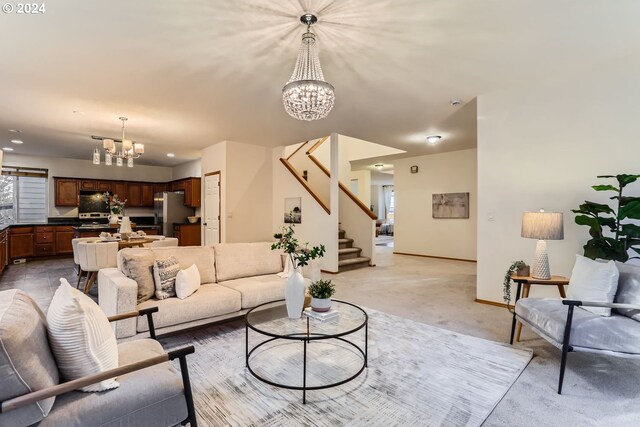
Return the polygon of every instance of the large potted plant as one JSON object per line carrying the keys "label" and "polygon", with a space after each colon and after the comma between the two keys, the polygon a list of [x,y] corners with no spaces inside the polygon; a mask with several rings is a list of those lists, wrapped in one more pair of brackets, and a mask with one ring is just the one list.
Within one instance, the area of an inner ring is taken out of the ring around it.
{"label": "large potted plant", "polygon": [[621,175],[603,175],[597,177],[606,179],[615,178],[618,185],[604,184],[591,186],[598,192],[609,191],[614,193],[609,199],[614,201],[612,207],[607,204],[586,201],[576,209],[572,210],[576,215],[575,220],[576,224],[588,226],[591,238],[584,246],[584,256],[593,259],[615,260],[623,263],[629,260],[629,250],[640,255],[640,226],[633,223],[640,219],[640,197],[624,196],[623,191],[628,185],[637,181],[640,175],[619,174]]}
{"label": "large potted plant", "polygon": [[301,273],[300,268],[307,265],[311,260],[322,257],[325,253],[325,249],[324,245],[309,247],[308,243],[301,246],[298,240],[295,236],[293,219],[295,214],[292,212],[288,214],[291,222],[282,228],[282,233],[275,234],[274,238],[278,240],[272,244],[271,249],[274,250],[279,249],[284,251],[288,256],[293,268],[285,284],[285,299],[289,318],[300,318],[303,310],[305,295],[305,286],[304,279]]}
{"label": "large potted plant", "polygon": [[335,292],[335,287],[331,280],[321,280],[311,283],[308,289],[309,294],[311,297],[311,307],[313,311],[320,312],[325,312],[330,310],[331,306],[331,298]]}

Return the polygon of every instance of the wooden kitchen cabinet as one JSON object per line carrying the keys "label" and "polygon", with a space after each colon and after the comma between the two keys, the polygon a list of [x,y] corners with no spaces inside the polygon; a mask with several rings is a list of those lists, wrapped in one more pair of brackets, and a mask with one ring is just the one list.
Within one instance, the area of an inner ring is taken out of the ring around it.
{"label": "wooden kitchen cabinet", "polygon": [[101,192],[111,192],[112,190],[112,182],[110,181],[99,181],[97,185],[97,190]]}
{"label": "wooden kitchen cabinet", "polygon": [[4,271],[8,263],[8,228],[0,232],[0,274]]}
{"label": "wooden kitchen cabinet", "polygon": [[178,240],[179,246],[201,246],[201,228],[199,223],[197,224],[174,224],[174,235]]}
{"label": "wooden kitchen cabinet", "polygon": [[191,207],[200,207],[201,203],[201,178],[188,178],[179,181],[175,181],[171,183],[171,191],[177,191],[184,192],[184,205]]}
{"label": "wooden kitchen cabinet", "polygon": [[138,207],[142,206],[142,187],[140,183],[126,183],[126,196],[127,202],[126,206],[131,207]]}
{"label": "wooden kitchen cabinet", "polygon": [[92,191],[98,189],[98,181],[92,180],[81,180],[80,183],[80,190],[88,190]]}
{"label": "wooden kitchen cabinet", "polygon": [[55,196],[55,206],[62,206],[77,207],[79,204],[79,182],[77,179],[59,178],[54,178]]}
{"label": "wooden kitchen cabinet", "polygon": [[9,238],[9,256],[11,260],[15,259],[33,257],[35,252],[34,241],[34,227],[14,227],[10,229]]}
{"label": "wooden kitchen cabinet", "polygon": [[141,206],[146,207],[154,207],[154,185],[152,184],[143,183],[141,186]]}
{"label": "wooden kitchen cabinet", "polygon": [[160,193],[164,192],[169,191],[169,185],[166,183],[155,183],[154,186],[154,194],[156,193]]}
{"label": "wooden kitchen cabinet", "polygon": [[74,237],[74,231],[72,226],[56,226],[55,237],[55,251],[57,255],[62,255],[73,254],[72,241]]}
{"label": "wooden kitchen cabinet", "polygon": [[123,201],[127,199],[126,186],[125,182],[113,182],[112,187],[112,193],[113,195],[117,195],[120,200]]}

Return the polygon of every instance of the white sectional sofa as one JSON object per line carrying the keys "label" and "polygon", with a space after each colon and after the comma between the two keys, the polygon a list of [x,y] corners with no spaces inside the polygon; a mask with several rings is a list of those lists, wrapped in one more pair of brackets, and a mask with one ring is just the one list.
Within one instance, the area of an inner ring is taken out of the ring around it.
{"label": "white sectional sofa", "polygon": [[[101,269],[98,276],[99,288],[99,304],[108,316],[154,307],[160,308],[153,318],[156,332],[160,334],[241,316],[249,309],[265,302],[284,298],[285,279],[277,275],[284,268],[284,256],[280,251],[272,251],[270,242],[253,243],[235,243],[221,244],[210,247],[171,247],[122,249],[118,254],[118,268]],[[202,285],[197,292],[183,300],[175,297],[161,300],[151,296],[153,283],[153,264],[156,259],[163,259],[173,255],[183,269],[195,264],[201,276]],[[116,335],[119,339],[148,334],[148,324],[145,316],[118,321],[116,327]],[[319,263],[312,263],[302,271],[307,284],[320,278]]]}

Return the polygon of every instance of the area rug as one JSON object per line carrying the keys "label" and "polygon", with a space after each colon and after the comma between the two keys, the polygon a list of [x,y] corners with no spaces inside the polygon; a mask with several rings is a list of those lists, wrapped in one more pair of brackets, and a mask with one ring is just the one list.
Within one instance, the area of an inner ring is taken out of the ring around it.
{"label": "area rug", "polygon": [[[373,310],[367,309],[369,316],[369,364],[363,373],[352,381],[334,388],[307,392],[307,404],[302,404],[302,392],[273,387],[254,378],[245,368],[245,328],[241,321],[161,338],[166,350],[192,343],[197,351],[188,360],[199,426],[381,426],[480,426],[531,360],[532,352],[442,329]],[[345,344],[332,345],[318,342],[308,345],[308,385],[347,376],[362,363],[356,350]],[[288,384],[302,384],[301,357],[303,344],[275,341],[267,345],[268,349],[257,353],[251,365],[263,376]],[[362,344],[364,340],[364,330],[353,335],[353,341]],[[261,342],[260,336],[252,332],[250,343]]]}

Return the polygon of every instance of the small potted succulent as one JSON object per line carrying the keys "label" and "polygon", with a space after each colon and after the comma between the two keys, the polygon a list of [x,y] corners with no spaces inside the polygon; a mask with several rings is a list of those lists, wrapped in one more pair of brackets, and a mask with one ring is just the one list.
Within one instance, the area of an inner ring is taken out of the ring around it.
{"label": "small potted succulent", "polygon": [[503,298],[508,308],[511,300],[511,278],[514,274],[518,276],[528,276],[530,273],[530,268],[525,262],[521,260],[516,260],[518,261],[513,261],[505,273],[504,277],[503,286]]}
{"label": "small potted succulent", "polygon": [[311,297],[311,306],[313,311],[320,312],[325,312],[330,310],[331,306],[331,298],[335,291],[335,285],[329,280],[322,280],[322,279],[310,284],[308,290],[309,294]]}

